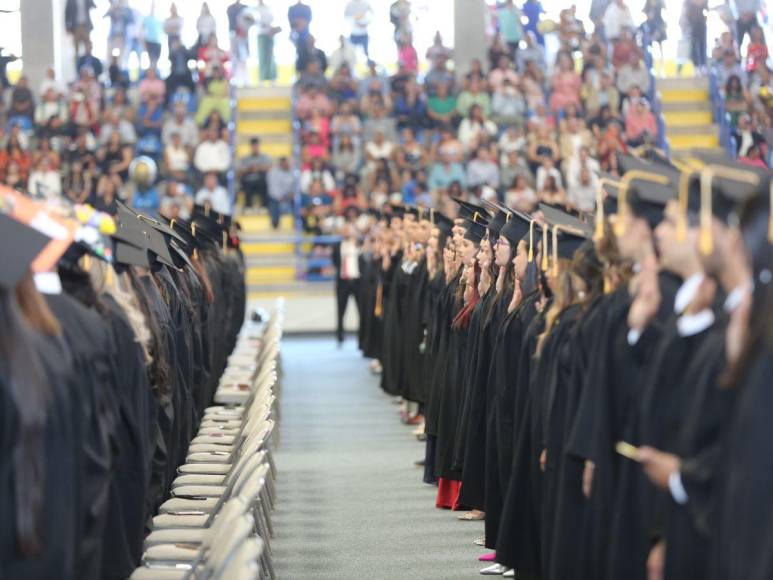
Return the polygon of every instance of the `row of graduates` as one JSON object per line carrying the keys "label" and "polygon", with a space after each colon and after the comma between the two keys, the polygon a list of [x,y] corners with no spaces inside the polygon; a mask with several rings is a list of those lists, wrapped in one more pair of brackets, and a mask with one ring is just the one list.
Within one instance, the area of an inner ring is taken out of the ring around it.
{"label": "row of graduates", "polygon": [[543,205],[531,216],[495,204],[477,205],[459,199],[459,214],[453,221],[433,211],[388,206],[376,217],[365,245],[366,255],[359,342],[365,356],[377,358],[383,363],[382,387],[387,393],[422,404],[427,438],[424,482],[438,484],[437,506],[485,511],[485,542],[497,564],[485,572],[535,579],[760,579],[773,577],[773,457],[767,448],[773,435],[771,373],[773,369],[773,280],[770,176],[723,158],[692,158],[682,162],[623,156],[623,178],[603,178],[595,216],[582,216],[568,209]]}
{"label": "row of graduates", "polygon": [[[98,226],[76,224],[73,209],[34,203],[32,216],[15,216],[13,193],[0,193],[0,375],[0,579],[126,579],[140,562],[148,522],[166,496],[200,419],[215,390],[243,320],[245,308],[244,264],[228,218],[199,207],[190,221],[160,222],[121,207],[116,222],[103,215]],[[61,235],[64,231],[76,231],[75,238]],[[38,266],[43,258],[50,265],[42,270]]]}

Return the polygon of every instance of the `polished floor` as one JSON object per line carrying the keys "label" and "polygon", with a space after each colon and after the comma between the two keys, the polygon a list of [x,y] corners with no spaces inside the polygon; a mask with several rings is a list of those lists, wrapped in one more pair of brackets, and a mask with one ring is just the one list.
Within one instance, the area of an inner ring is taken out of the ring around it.
{"label": "polished floor", "polygon": [[412,428],[399,423],[398,408],[378,387],[378,378],[370,374],[351,337],[340,351],[332,338],[288,339],[283,342],[283,387],[281,441],[277,454],[279,499],[274,517],[276,532],[273,547],[278,580],[332,579],[449,579],[478,577],[480,549],[472,541],[483,532],[481,522],[459,522],[455,513],[434,509],[435,488],[421,483],[421,471],[412,464],[423,455],[423,446],[411,434]]}

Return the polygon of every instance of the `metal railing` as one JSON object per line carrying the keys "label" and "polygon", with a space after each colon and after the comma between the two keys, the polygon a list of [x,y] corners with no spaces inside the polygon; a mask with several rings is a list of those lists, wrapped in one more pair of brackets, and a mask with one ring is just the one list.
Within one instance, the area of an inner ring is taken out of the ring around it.
{"label": "metal railing", "polygon": [[728,115],[725,109],[725,102],[720,90],[718,79],[715,70],[711,66],[709,74],[709,86],[710,98],[712,106],[714,121],[719,127],[719,137],[720,145],[732,158],[736,157],[737,150],[736,141],[732,134]]}
{"label": "metal railing", "polygon": [[670,145],[666,136],[666,129],[659,92],[657,90],[657,81],[653,71],[652,45],[648,23],[645,22],[641,27],[642,35],[641,43],[643,50],[645,65],[647,69],[649,77],[649,90],[647,96],[650,102],[651,110],[656,119],[657,127],[657,147],[670,157]]}

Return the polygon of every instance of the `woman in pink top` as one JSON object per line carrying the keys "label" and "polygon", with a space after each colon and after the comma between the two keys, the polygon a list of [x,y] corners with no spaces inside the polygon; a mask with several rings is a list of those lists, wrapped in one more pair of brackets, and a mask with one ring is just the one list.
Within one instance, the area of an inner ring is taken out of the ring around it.
{"label": "woman in pink top", "polygon": [[630,106],[625,119],[625,133],[628,146],[633,147],[637,147],[648,141],[651,142],[657,137],[657,125],[655,117],[649,109],[645,101],[637,98]]}
{"label": "woman in pink top", "polygon": [[550,100],[550,106],[553,111],[557,113],[569,104],[580,105],[580,97],[581,77],[575,72],[573,62],[570,56],[565,53],[560,53],[557,60],[558,69],[554,75],[553,80],[553,91]]}
{"label": "woman in pink top", "polygon": [[412,43],[410,35],[400,41],[400,46],[398,52],[398,64],[404,67],[407,72],[416,73],[418,72],[418,57],[417,52]]}

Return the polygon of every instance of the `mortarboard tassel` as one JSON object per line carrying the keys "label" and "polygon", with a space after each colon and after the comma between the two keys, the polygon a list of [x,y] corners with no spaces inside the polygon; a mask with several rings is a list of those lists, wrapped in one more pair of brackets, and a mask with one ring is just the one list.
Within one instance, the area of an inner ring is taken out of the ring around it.
{"label": "mortarboard tassel", "polygon": [[542,254],[541,269],[543,272],[548,270],[548,229],[549,227],[546,223],[543,227],[543,236],[541,252]]}
{"label": "mortarboard tassel", "polygon": [[534,220],[532,219],[529,225],[529,241],[528,260],[529,264],[534,261],[534,248],[533,250],[534,242],[533,236],[534,224]]}
{"label": "mortarboard tassel", "polygon": [[552,231],[553,240],[552,238],[553,244],[552,250],[553,256],[553,277],[556,279],[559,273],[558,258],[558,238],[559,226],[555,225]]}
{"label": "mortarboard tassel", "polygon": [[83,258],[82,265],[83,270],[87,272],[91,270],[91,258],[88,254],[84,254]]}
{"label": "mortarboard tassel", "polygon": [[604,210],[603,195],[604,189],[603,189],[605,180],[601,179],[598,184],[596,198],[596,208],[595,225],[594,240],[598,241],[603,238],[604,230]]}
{"label": "mortarboard tassel", "polygon": [[379,282],[377,289],[376,296],[374,311],[374,315],[378,318],[381,318],[383,311],[383,304],[382,306],[383,298],[383,282]]}
{"label": "mortarboard tassel", "polygon": [[112,266],[108,265],[106,266],[105,281],[107,286],[111,286],[113,285],[114,277],[114,272]]}

